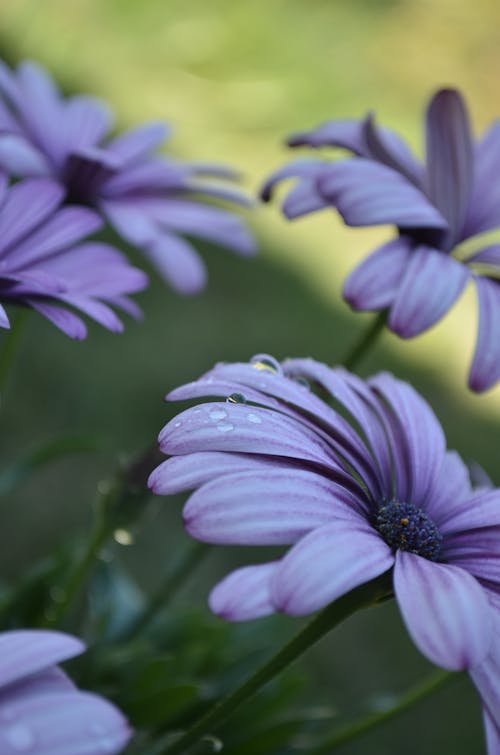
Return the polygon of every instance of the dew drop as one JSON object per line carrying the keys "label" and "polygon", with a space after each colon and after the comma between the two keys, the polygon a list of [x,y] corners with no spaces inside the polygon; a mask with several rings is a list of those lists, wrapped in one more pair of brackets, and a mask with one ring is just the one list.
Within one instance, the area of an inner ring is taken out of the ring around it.
{"label": "dew drop", "polygon": [[261,424],[262,420],[259,415],[252,413],[248,413],[246,419],[250,422],[254,424]]}
{"label": "dew drop", "polygon": [[33,749],[35,742],[35,737],[31,730],[25,724],[15,724],[5,730],[4,735],[6,740],[15,751],[22,752],[27,752]]}
{"label": "dew drop", "polygon": [[179,428],[182,424],[182,422],[180,421],[178,421],[174,423],[174,428]]}
{"label": "dew drop", "polygon": [[226,418],[227,414],[226,410],[219,408],[218,409],[214,409],[210,411],[209,412],[209,416],[211,420],[216,421],[222,420]]}
{"label": "dew drop", "polygon": [[244,404],[246,403],[246,399],[244,395],[240,393],[232,393],[227,397],[226,401],[227,403],[240,404]]}
{"label": "dew drop", "polygon": [[226,433],[230,432],[234,429],[234,425],[224,422],[220,422],[217,426],[217,430],[222,433]]}
{"label": "dew drop", "polygon": [[273,373],[282,373],[282,369],[280,363],[273,357],[267,354],[258,354],[251,358],[250,363],[254,368],[260,370],[264,370]]}

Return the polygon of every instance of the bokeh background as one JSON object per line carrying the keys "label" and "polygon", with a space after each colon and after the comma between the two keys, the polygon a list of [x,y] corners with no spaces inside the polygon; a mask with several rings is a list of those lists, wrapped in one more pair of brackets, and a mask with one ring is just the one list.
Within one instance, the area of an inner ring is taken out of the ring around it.
{"label": "bokeh background", "polygon": [[[477,134],[499,113],[500,5],[494,0],[361,0],[241,0],[2,0],[0,10],[0,55],[13,64],[28,56],[46,65],[67,91],[91,92],[111,102],[120,128],[163,118],[176,127],[169,148],[178,157],[224,162],[242,168],[247,190],[255,192],[264,176],[287,159],[282,137],[330,118],[358,116],[373,108],[381,121],[398,129],[421,154],[423,108],[428,97],[440,85],[455,85],[465,92]],[[275,206],[256,208],[250,218],[261,248],[257,259],[245,262],[219,249],[204,248],[210,275],[208,291],[193,299],[178,298],[153,276],[150,289],[139,297],[145,313],[144,323],[131,323],[119,338],[90,324],[88,341],[74,344],[37,316],[31,316],[2,411],[1,468],[63,434],[85,434],[100,441],[101,452],[77,455],[44,469],[1,501],[0,558],[2,578],[15,579],[30,563],[88,523],[97,483],[109,473],[117,458],[149,446],[173,410],[161,402],[167,390],[202,373],[216,361],[245,360],[258,351],[279,357],[309,355],[333,364],[365,327],[368,317],[352,313],[339,297],[343,277],[390,229],[348,230],[330,211],[288,224]],[[498,484],[500,388],[475,397],[466,390],[466,373],[475,339],[476,311],[473,291],[468,291],[449,315],[429,333],[407,343],[387,333],[360,369],[362,375],[386,368],[411,381],[430,401],[443,423],[451,447],[480,462]],[[392,604],[354,618],[311,653],[300,668],[341,712],[362,707],[377,690],[391,695],[425,674],[428,666],[410,643]],[[465,677],[390,726],[344,747],[346,753],[480,753],[482,746],[481,719],[474,692]],[[152,590],[185,539],[179,523],[181,501],[163,500],[151,511],[120,556],[144,590]],[[247,562],[253,554],[220,548],[185,585],[177,600],[202,604],[209,585],[233,564]],[[274,646],[296,629],[293,619],[275,625]]]}

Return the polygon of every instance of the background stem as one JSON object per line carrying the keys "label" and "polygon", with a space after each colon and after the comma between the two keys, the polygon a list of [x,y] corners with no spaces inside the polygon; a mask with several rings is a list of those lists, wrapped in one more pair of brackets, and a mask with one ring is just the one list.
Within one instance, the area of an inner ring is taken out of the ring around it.
{"label": "background stem", "polygon": [[346,355],[340,362],[347,370],[352,370],[356,367],[379,337],[385,326],[387,319],[387,311],[384,310],[376,315],[370,323],[366,331],[364,331],[359,339],[355,342]]}

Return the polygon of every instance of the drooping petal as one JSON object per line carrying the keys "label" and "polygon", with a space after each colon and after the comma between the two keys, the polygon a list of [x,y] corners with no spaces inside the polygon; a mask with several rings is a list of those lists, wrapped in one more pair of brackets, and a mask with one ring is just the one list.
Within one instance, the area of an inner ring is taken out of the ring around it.
{"label": "drooping petal", "polygon": [[270,614],[275,611],[270,599],[270,582],[279,562],[271,562],[237,569],[228,575],[214,587],[209,596],[209,606],[214,613],[229,621],[243,621],[259,618]]}
{"label": "drooping petal", "polygon": [[392,304],[398,292],[411,256],[413,244],[408,237],[402,236],[383,245],[365,259],[348,277],[344,283],[343,290],[343,297],[354,309],[362,311],[366,310],[373,311],[387,308]]}
{"label": "drooping petal", "polygon": [[146,254],[163,278],[170,283],[175,290],[184,295],[192,295],[198,293],[205,287],[207,278],[206,267],[200,256],[189,242],[178,236],[161,230],[156,239],[144,248]]}
{"label": "drooping petal", "polygon": [[0,723],[0,750],[3,755],[19,755],[19,752],[35,752],[39,755],[94,755],[105,752],[110,755],[120,752],[130,738],[131,732],[126,720],[118,710],[105,699],[91,693],[74,692],[42,694],[33,699],[20,700],[8,708],[13,717],[11,721]]}
{"label": "drooping petal", "polygon": [[87,329],[83,321],[78,316],[64,308],[47,302],[41,299],[29,297],[25,299],[26,304],[37,311],[49,320],[59,329],[71,338],[78,340],[84,340],[87,334]]}
{"label": "drooping petal", "polygon": [[358,521],[336,521],[325,525],[313,531],[302,539],[285,555],[277,569],[272,581],[271,592],[272,601],[276,609],[292,615],[305,615],[316,611],[352,589],[376,577],[389,570],[393,564],[394,558],[390,549],[385,543],[360,516]]}
{"label": "drooping petal", "polygon": [[419,245],[412,251],[390,311],[388,323],[390,328],[404,338],[413,337],[428,329],[444,316],[463,291],[470,277],[468,270],[463,264],[437,250]]}
{"label": "drooping petal", "polygon": [[7,706],[20,700],[24,701],[38,697],[42,694],[50,693],[73,692],[77,689],[74,683],[64,671],[57,666],[52,666],[27,677],[11,683],[4,687],[0,688],[0,719],[2,714],[2,707]]}
{"label": "drooping petal", "polygon": [[482,392],[493,386],[500,379],[500,283],[488,278],[480,277],[475,277],[475,282],[479,308],[479,320],[478,333],[475,350],[468,381],[469,387],[476,392]]}
{"label": "drooping petal", "polygon": [[0,133],[0,166],[10,174],[18,177],[45,176],[51,173],[49,164],[41,151],[31,144],[24,136],[18,134]]}
{"label": "drooping petal", "polygon": [[[384,400],[391,409],[394,419],[400,429],[400,433],[394,438],[395,444],[399,445],[402,456],[401,461],[396,457],[396,462],[405,467],[404,474],[408,481],[408,489],[395,491],[403,500],[410,501],[416,506],[420,507],[424,506],[428,496],[435,487],[440,474],[445,453],[445,438],[442,428],[431,408],[411,386],[386,373],[382,373],[370,379],[369,383]],[[386,429],[390,436],[392,433],[392,427],[388,425]]]}
{"label": "drooping petal", "polygon": [[56,631],[42,630],[17,630],[0,633],[0,683],[1,687],[24,678],[58,663],[81,654],[85,648],[84,644],[77,638]]}
{"label": "drooping petal", "polygon": [[257,472],[253,470],[225,475],[204,485],[192,494],[184,508],[183,514],[185,527],[191,536],[203,541],[215,544],[253,545],[277,545],[294,543],[310,531],[334,519],[357,520],[363,508],[351,494],[340,486],[312,472],[298,469],[270,469]]}
{"label": "drooping petal", "polygon": [[1,207],[0,220],[0,256],[4,255],[7,248],[34,229],[37,225],[50,216],[60,203],[64,195],[64,189],[52,180],[42,178],[36,179],[26,179],[26,180],[14,185],[9,191]]}
{"label": "drooping petal", "polygon": [[466,106],[459,92],[455,90],[442,89],[432,99],[427,110],[426,138],[428,191],[431,199],[449,223],[451,233],[450,246],[458,240],[464,222],[467,203],[472,187],[473,163],[473,144]]}
{"label": "drooping petal", "polygon": [[483,588],[468,572],[456,566],[432,562],[415,554],[398,550],[396,554],[394,573],[394,585],[396,598],[409,633],[418,648],[429,660],[448,670],[463,670],[481,662],[489,652],[493,637],[493,613]]}
{"label": "drooping petal", "polygon": [[287,138],[287,145],[291,147],[309,146],[315,148],[327,146],[347,149],[360,156],[366,156],[366,145],[363,130],[363,122],[358,119],[341,119],[329,121],[312,130],[293,134]]}
{"label": "drooping petal", "polygon": [[398,172],[384,165],[362,158],[332,162],[317,178],[318,191],[342,216],[346,224],[354,227],[387,224],[392,224],[399,227],[444,229],[448,226],[441,214],[430,202],[423,193]]}
{"label": "drooping petal", "polygon": [[268,202],[272,197],[276,185],[282,181],[291,178],[296,178],[300,181],[307,180],[309,185],[310,179],[316,179],[324,170],[330,164],[326,161],[317,159],[302,159],[291,161],[281,168],[275,171],[266,181],[263,185],[260,191],[260,195],[263,201]]}
{"label": "drooping petal", "polygon": [[370,113],[363,122],[363,135],[367,150],[367,156],[395,170],[413,182],[418,188],[422,188],[423,171],[405,142],[395,133],[386,128],[380,128],[375,122],[373,117]]}

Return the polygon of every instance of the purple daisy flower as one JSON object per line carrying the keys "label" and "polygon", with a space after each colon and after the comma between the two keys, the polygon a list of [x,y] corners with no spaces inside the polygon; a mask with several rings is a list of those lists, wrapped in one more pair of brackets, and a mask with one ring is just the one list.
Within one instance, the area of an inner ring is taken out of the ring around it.
{"label": "purple daisy flower", "polygon": [[379,129],[369,114],[363,121],[351,120],[331,121],[312,131],[294,135],[288,141],[289,146],[338,147],[351,151],[355,158],[330,161],[318,159],[296,160],[274,173],[263,187],[262,197],[269,201],[276,184],[285,179],[297,178],[298,182],[287,195],[283,207],[286,217],[293,218],[328,207],[335,207],[349,227],[395,224],[399,235],[376,250],[350,274],[344,285],[344,297],[355,310],[388,310],[388,327],[404,338],[416,336],[431,327],[451,308],[470,280],[475,282],[479,306],[478,338],[469,377],[469,387],[482,392],[500,380],[500,245],[484,240],[473,250],[456,255],[458,245],[467,240],[500,226],[500,121],[495,122],[479,142],[474,143],[465,104],[457,90],[441,90],[431,99],[426,116],[426,161],[420,165],[401,138],[387,129]]}
{"label": "purple daisy flower", "polygon": [[52,180],[44,178],[26,179],[8,189],[5,175],[0,176],[0,327],[10,328],[9,320],[2,304],[15,303],[35,309],[71,337],[81,339],[86,336],[86,325],[70,308],[77,309],[113,332],[120,332],[124,327],[109,305],[119,307],[135,317],[141,314],[136,304],[127,295],[142,290],[147,284],[147,276],[141,271],[132,267],[120,252],[107,244],[83,239],[102,226],[102,220],[94,210],[79,206],[60,206],[64,193],[63,188]]}
{"label": "purple daisy flower", "polygon": [[184,294],[192,294],[204,287],[207,271],[192,244],[184,238],[184,234],[216,243],[244,255],[254,253],[254,241],[241,220],[231,212],[215,206],[200,203],[199,197],[246,205],[248,201],[242,194],[227,186],[226,181],[238,177],[233,171],[218,165],[182,162],[158,156],[155,152],[168,135],[164,124],[149,124],[110,139],[112,116],[107,106],[95,98],[84,96],[63,98],[52,79],[41,67],[31,62],[23,62],[15,72],[0,61],[0,165],[14,176],[51,176],[65,187],[68,201],[89,205],[95,208],[126,241],[142,249],[151,262],[175,289]]}
{"label": "purple daisy flower", "polygon": [[[197,381],[170,392],[168,400],[226,396],[226,402],[211,401],[185,410],[166,425],[159,436],[160,450],[172,456],[152,472],[149,483],[155,494],[169,494],[196,489],[184,507],[185,527],[194,538],[214,544],[292,546],[279,560],[237,569],[218,584],[210,595],[210,609],[230,621],[244,621],[279,611],[304,616],[320,609],[352,589],[384,573],[392,573],[394,593],[408,631],[419,650],[434,663],[448,670],[468,669],[481,695],[492,754],[500,745],[500,491],[488,488],[472,489],[466,467],[457,454],[446,450],[444,434],[429,405],[408,385],[383,372],[365,381],[342,369],[333,369],[309,359],[286,360],[282,365],[262,354],[247,364],[220,364]],[[306,382],[317,384],[332,399],[337,409],[324,402],[309,389]]]}
{"label": "purple daisy flower", "polygon": [[41,755],[110,755],[121,752],[130,738],[131,731],[126,720],[116,707],[100,696],[78,690],[66,674],[56,665],[82,653],[85,649],[80,640],[60,632],[36,630],[7,631],[0,634],[0,750],[3,755],[17,755],[21,753]]}

